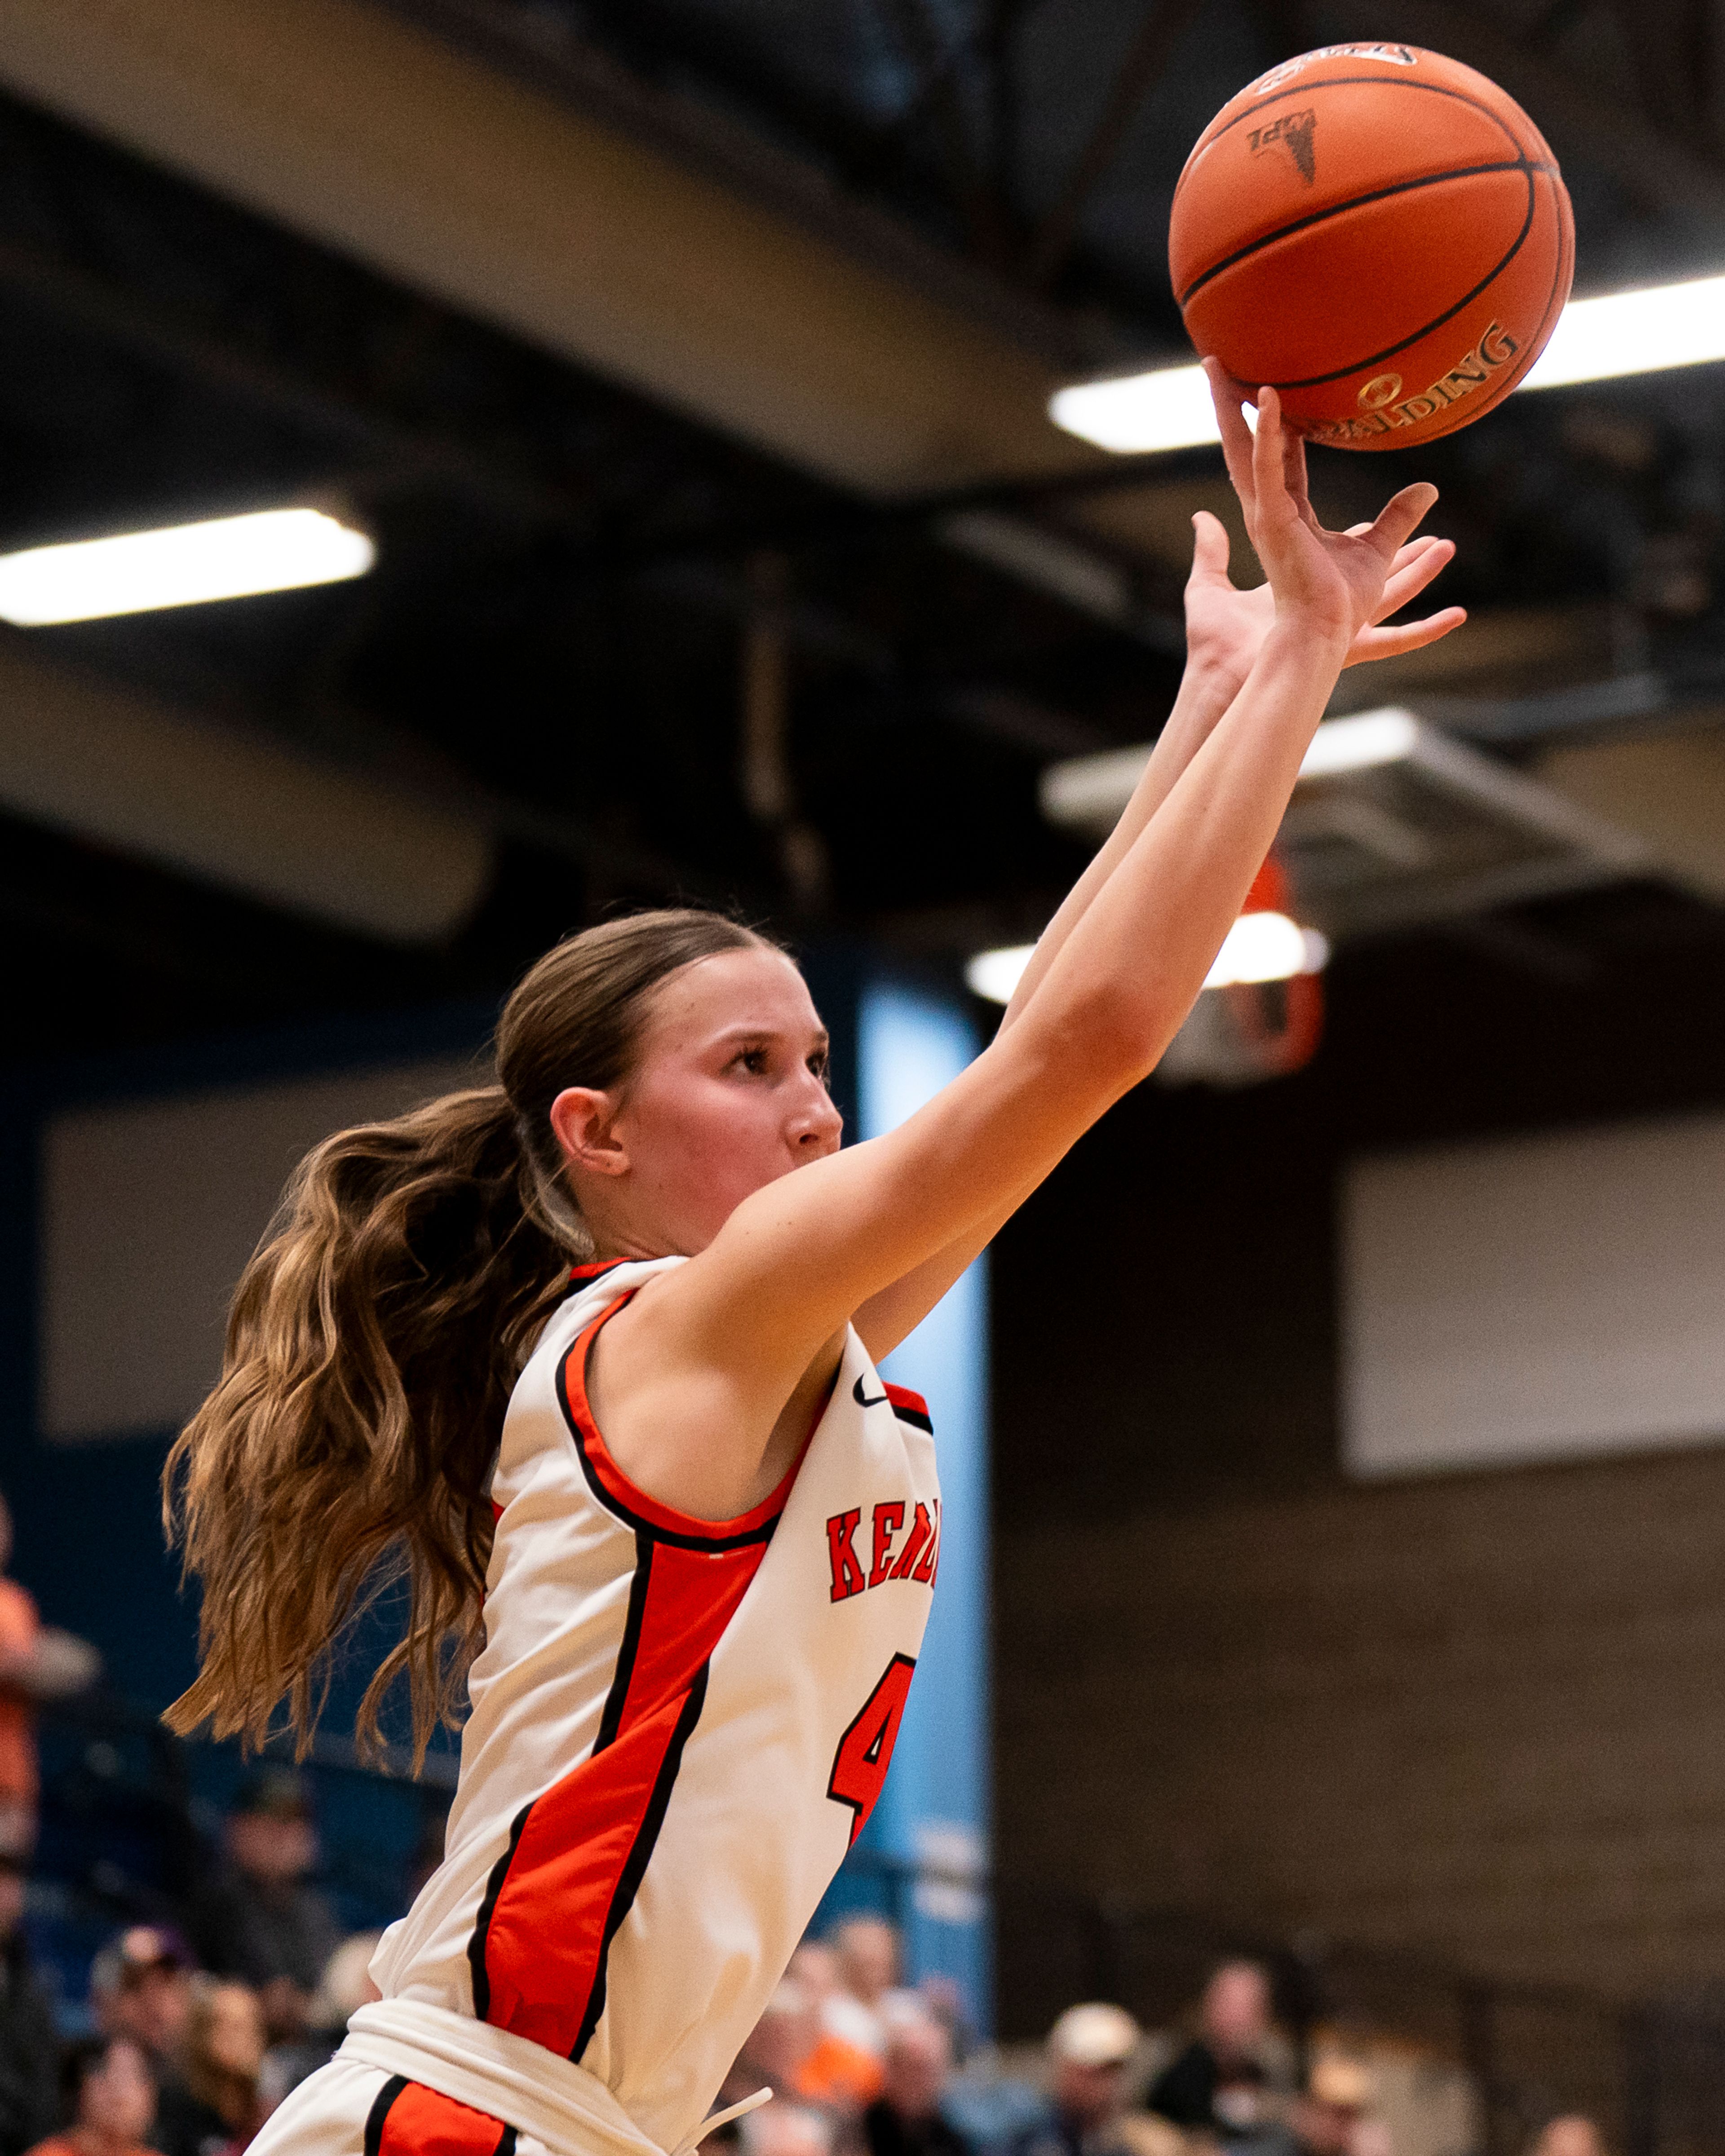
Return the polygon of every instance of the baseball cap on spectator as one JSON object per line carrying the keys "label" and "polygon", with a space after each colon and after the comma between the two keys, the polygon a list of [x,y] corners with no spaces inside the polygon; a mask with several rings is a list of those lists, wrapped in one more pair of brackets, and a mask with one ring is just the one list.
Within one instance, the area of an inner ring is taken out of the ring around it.
{"label": "baseball cap on spectator", "polygon": [[313,1811],[306,1789],[300,1776],[286,1768],[272,1767],[260,1769],[248,1777],[239,1784],[230,1809],[234,1815],[310,1820]]}
{"label": "baseball cap on spectator", "polygon": [[1078,2005],[1066,2010],[1051,2027],[1047,2041],[1049,2055],[1055,2060],[1088,2067],[1122,2065],[1135,2053],[1142,2035],[1134,2019],[1122,2010],[1110,2004],[1096,2002]]}
{"label": "baseball cap on spectator", "polygon": [[129,1928],[99,1952],[91,1966],[91,1984],[98,1992],[115,1992],[157,1969],[189,1970],[196,1966],[195,1958],[177,1932],[165,1926],[137,1925]]}

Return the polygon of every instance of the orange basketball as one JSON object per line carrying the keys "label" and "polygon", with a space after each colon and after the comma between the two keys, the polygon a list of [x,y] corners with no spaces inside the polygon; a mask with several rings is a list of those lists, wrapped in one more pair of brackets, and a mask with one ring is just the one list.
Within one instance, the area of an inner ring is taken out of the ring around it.
{"label": "orange basketball", "polygon": [[1522,378],[1547,341],[1568,295],[1574,268],[1574,225],[1568,194],[1548,146],[1518,105],[1483,75],[1443,56],[1409,45],[1365,43],[1325,47],[1276,66],[1226,105],[1199,138],[1175,188],[1168,243],[1172,279],[1188,331],[1201,355],[1218,357],[1246,394],[1274,384],[1291,424],[1311,439],[1359,450],[1394,448],[1450,433],[1487,413]]}

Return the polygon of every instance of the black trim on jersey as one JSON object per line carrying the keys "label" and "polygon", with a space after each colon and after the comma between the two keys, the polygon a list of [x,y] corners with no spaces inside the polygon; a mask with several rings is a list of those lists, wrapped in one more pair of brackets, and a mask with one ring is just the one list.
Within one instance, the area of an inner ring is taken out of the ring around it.
{"label": "black trim on jersey", "polygon": [[932,1419],[927,1413],[893,1399],[890,1391],[884,1391],[876,1396],[868,1397],[865,1394],[865,1378],[860,1374],[854,1386],[852,1397],[859,1406],[865,1409],[882,1404],[888,1404],[898,1419],[932,1435],[933,1431]]}
{"label": "black trim on jersey", "polygon": [[702,1712],[708,1680],[709,1664],[704,1661],[694,1676],[677,1719],[634,1839],[623,1867],[607,1913],[596,1974],[570,2057],[578,2063],[593,2035],[605,2005],[608,1951],[614,1938],[629,1912],[653,1854],[680,1769],[684,1751]]}
{"label": "black trim on jersey", "polygon": [[636,1564],[630,1587],[624,1630],[612,1681],[603,1711],[598,1732],[589,1756],[596,1756],[616,1741],[639,1650],[649,1584],[654,1544],[650,1536],[638,1531]]}
{"label": "black trim on jersey", "polygon": [[506,1845],[490,1871],[467,1950],[470,1970],[475,2015],[481,2022],[487,2019],[490,2000],[489,1977],[485,1964],[485,1951],[490,1928],[501,1893],[536,1799],[524,1804],[512,1822]]}
{"label": "black trim on jersey", "polygon": [[759,1527],[729,1535],[685,1532],[665,1528],[637,1513],[606,1488],[588,1455],[585,1437],[570,1406],[567,1381],[567,1365],[588,1334],[585,1327],[559,1359],[555,1376],[555,1393],[560,1411],[572,1439],[583,1476],[594,1498],[604,1510],[634,1530],[637,1536],[702,1553],[724,1553],[771,1540],[782,1515],[776,1513]]}
{"label": "black trim on jersey", "polygon": [[492,2156],[516,2156],[517,2130],[514,2126],[505,2125]]}
{"label": "black trim on jersey", "polygon": [[387,2080],[377,2093],[368,2112],[363,2131],[363,2156],[380,2156],[382,2133],[388,2114],[397,2100],[409,2084],[407,2076],[397,2075]]}

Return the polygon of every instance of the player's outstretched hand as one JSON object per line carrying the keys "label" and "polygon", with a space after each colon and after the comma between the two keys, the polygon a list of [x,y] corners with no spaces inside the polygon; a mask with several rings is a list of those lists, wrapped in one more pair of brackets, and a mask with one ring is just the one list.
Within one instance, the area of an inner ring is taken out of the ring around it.
{"label": "player's outstretched hand", "polygon": [[[1230,542],[1226,528],[1216,516],[1204,510],[1195,513],[1194,562],[1184,596],[1189,661],[1219,681],[1230,698],[1242,684],[1275,618],[1275,595],[1267,582],[1246,591],[1235,588],[1230,575]],[[1434,642],[1465,622],[1466,610],[1454,606],[1411,621],[1384,627],[1389,617],[1414,599],[1454,557],[1455,546],[1450,541],[1424,535],[1399,550],[1385,584],[1382,603],[1372,624],[1359,629],[1343,664],[1350,665],[1399,655]],[[1369,526],[1355,526],[1351,536],[1362,536]]]}
{"label": "player's outstretched hand", "polygon": [[1397,494],[1372,524],[1333,533],[1320,525],[1308,501],[1303,442],[1283,424],[1275,390],[1260,390],[1256,434],[1246,427],[1235,388],[1218,361],[1205,362],[1231,480],[1240,500],[1249,536],[1266,570],[1276,616],[1297,618],[1319,633],[1343,640],[1348,664],[1415,648],[1447,633],[1465,618],[1458,608],[1392,630],[1380,627],[1388,616],[1422,589],[1454,552],[1446,542],[1414,542],[1413,534],[1437,498],[1436,489],[1422,482]]}

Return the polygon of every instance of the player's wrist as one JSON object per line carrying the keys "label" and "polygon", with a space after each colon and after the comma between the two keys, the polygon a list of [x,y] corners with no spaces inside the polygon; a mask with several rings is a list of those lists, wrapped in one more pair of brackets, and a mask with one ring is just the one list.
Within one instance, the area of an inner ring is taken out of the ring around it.
{"label": "player's wrist", "polygon": [[1338,673],[1357,634],[1350,616],[1326,602],[1294,601],[1284,605],[1279,601],[1275,621],[1266,638],[1263,655],[1275,664],[1282,665],[1307,660],[1319,666],[1332,666]]}

